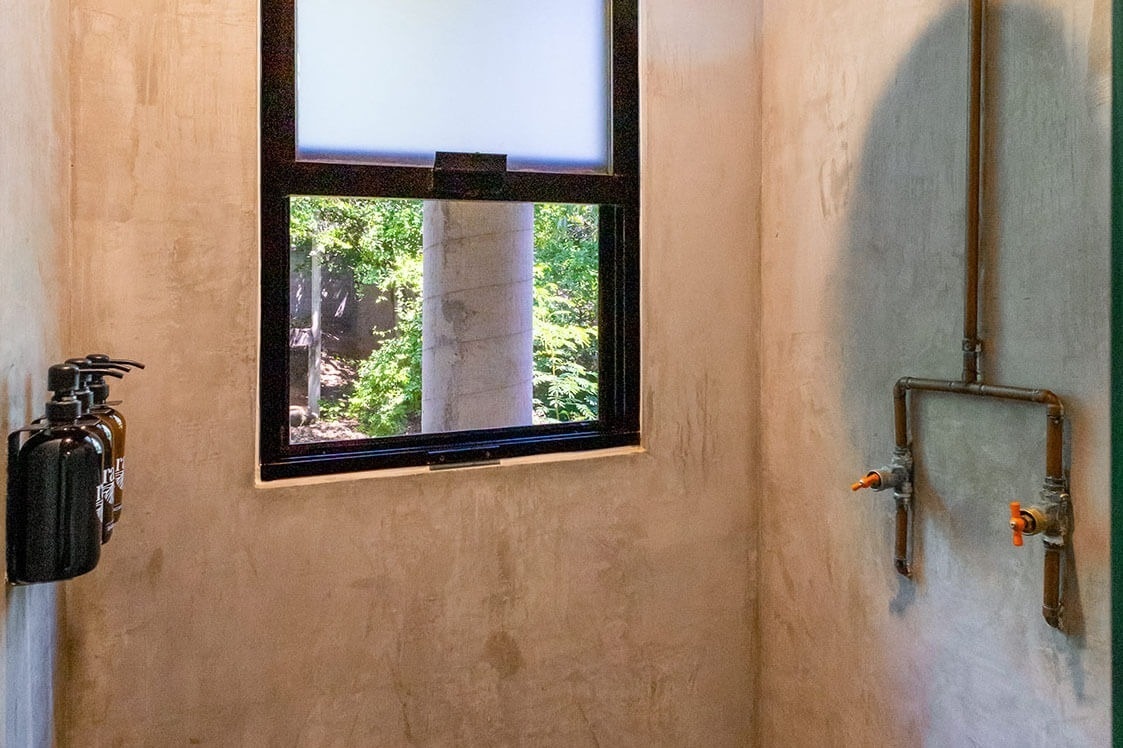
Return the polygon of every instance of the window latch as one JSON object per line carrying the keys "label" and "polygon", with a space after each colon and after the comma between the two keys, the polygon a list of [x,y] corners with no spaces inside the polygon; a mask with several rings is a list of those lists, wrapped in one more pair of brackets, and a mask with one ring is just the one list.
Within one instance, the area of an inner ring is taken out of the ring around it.
{"label": "window latch", "polygon": [[447,152],[436,152],[432,175],[432,186],[433,192],[443,197],[471,199],[501,194],[505,187],[507,168],[507,156],[503,154],[494,154]]}
{"label": "window latch", "polygon": [[430,470],[436,470],[499,465],[499,459],[494,456],[498,445],[484,445],[465,448],[455,448],[439,450],[432,450],[428,452],[428,462]]}

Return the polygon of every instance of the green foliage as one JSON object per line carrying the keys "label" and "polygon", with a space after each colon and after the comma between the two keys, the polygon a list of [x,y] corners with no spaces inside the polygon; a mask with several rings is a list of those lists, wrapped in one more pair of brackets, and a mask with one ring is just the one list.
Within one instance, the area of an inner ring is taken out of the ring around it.
{"label": "green foliage", "polygon": [[[388,436],[420,430],[421,379],[422,205],[417,200],[299,197],[291,200],[293,268],[298,270],[317,246],[326,267],[350,267],[357,282],[377,289],[381,299],[392,300],[397,325],[391,330],[374,330],[376,348],[360,366],[351,392],[339,411],[357,420],[364,432],[372,436]],[[534,417],[536,422],[592,420],[597,417],[597,329],[598,241],[596,206],[541,204],[535,206],[534,371]]]}
{"label": "green foliage", "polygon": [[597,373],[598,227],[596,206],[539,203],[535,208],[534,375],[534,398],[535,420],[539,422],[567,422],[596,419],[597,415]]}
{"label": "green foliage", "polygon": [[[422,220],[421,202],[416,200],[306,197],[294,197],[290,203],[290,232],[293,252],[306,254],[316,247],[322,248],[324,265],[334,269],[345,267],[353,272],[357,284],[378,286],[389,292],[396,288],[419,287]],[[294,262],[294,269],[301,267]]]}
{"label": "green foliage", "polygon": [[376,331],[383,341],[359,367],[354,389],[347,402],[346,413],[357,420],[364,432],[373,436],[387,436],[420,431],[421,395],[421,347],[420,302],[414,301],[405,313],[411,316],[408,320],[399,319],[399,326],[394,335],[381,331]]}
{"label": "green foliage", "polygon": [[363,431],[372,436],[387,436],[419,430],[421,399],[421,337],[422,209],[420,200],[300,197],[290,200],[291,232],[294,254],[306,253],[319,246],[326,266],[349,268],[355,277],[357,293],[365,286],[378,289],[379,299],[393,301],[396,323],[392,330],[373,330],[376,348],[359,366],[353,390],[339,411],[356,420]]}

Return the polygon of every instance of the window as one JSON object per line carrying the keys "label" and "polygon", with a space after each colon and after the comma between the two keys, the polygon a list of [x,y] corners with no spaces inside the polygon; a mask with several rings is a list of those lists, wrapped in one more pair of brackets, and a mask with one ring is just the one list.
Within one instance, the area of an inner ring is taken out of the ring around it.
{"label": "window", "polygon": [[637,444],[639,440],[638,111],[636,0],[572,0],[562,4],[530,0],[262,0],[260,461],[263,480],[393,467],[461,465],[526,455]]}

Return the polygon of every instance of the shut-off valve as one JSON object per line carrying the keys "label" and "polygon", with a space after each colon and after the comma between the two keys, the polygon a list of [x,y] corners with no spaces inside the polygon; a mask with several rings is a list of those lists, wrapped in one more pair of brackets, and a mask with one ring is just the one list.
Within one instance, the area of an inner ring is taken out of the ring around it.
{"label": "shut-off valve", "polygon": [[1033,506],[1022,509],[1020,502],[1010,502],[1010,519],[1009,523],[1012,533],[1012,545],[1019,547],[1024,545],[1023,535],[1035,535],[1044,531],[1047,521],[1045,514],[1039,507]]}
{"label": "shut-off valve", "polygon": [[1044,555],[1044,571],[1042,613],[1047,622],[1055,628],[1063,628],[1063,578],[1062,561],[1065,542],[1071,530],[1071,501],[1063,485],[1056,481],[1047,481],[1041,493],[1041,504],[1023,508],[1019,502],[1009,502],[1010,516],[1009,522],[1014,546],[1022,547],[1024,535],[1043,535]]}
{"label": "shut-off valve", "polygon": [[894,452],[894,458],[890,465],[868,472],[863,478],[851,485],[852,492],[867,489],[878,491],[893,488],[896,506],[895,568],[904,577],[912,577],[910,545],[913,495],[912,478],[912,458],[910,449],[897,447]]}

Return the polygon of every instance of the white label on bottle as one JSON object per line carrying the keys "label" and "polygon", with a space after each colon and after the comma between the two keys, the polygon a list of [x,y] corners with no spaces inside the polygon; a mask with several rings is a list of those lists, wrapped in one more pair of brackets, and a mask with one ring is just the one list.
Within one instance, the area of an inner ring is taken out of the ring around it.
{"label": "white label on bottle", "polygon": [[115,482],[119,490],[123,490],[125,481],[125,457],[120,457],[116,459],[115,474]]}
{"label": "white label on bottle", "polygon": [[97,505],[99,519],[103,518],[104,512],[108,509],[111,513],[114,500],[114,468],[106,468],[102,474],[103,481],[99,485]]}

